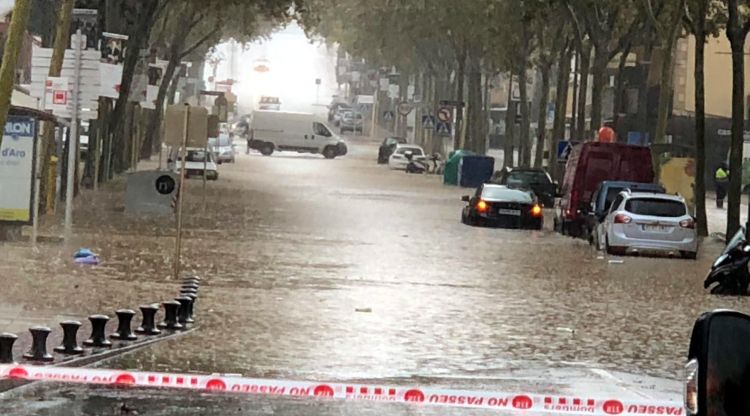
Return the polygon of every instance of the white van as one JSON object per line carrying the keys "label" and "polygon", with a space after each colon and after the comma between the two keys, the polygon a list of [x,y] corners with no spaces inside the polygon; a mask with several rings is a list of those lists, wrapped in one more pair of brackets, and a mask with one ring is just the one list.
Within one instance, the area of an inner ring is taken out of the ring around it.
{"label": "white van", "polygon": [[322,122],[316,119],[314,114],[272,111],[255,111],[250,122],[250,139],[247,144],[250,148],[258,150],[264,155],[269,156],[275,151],[293,151],[301,153],[319,153],[329,159],[345,155],[347,151],[347,147],[344,141],[338,136],[332,133],[331,129]]}

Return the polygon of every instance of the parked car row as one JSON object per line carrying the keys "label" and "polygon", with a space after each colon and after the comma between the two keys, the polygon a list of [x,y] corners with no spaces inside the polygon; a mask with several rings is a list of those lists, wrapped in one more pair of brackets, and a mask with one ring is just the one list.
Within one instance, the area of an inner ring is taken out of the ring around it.
{"label": "parked car row", "polygon": [[[587,239],[595,248],[617,255],[661,252],[695,260],[698,249],[698,239],[693,218],[683,197],[666,193],[664,187],[655,183],[650,150],[645,147],[614,143],[591,142],[575,147],[568,160],[561,190],[545,170],[540,168],[505,168],[495,173],[489,183],[481,185],[472,196],[467,195],[461,199],[468,204],[462,210],[462,222],[471,225],[495,226],[507,228],[541,229],[543,223],[542,206],[554,209],[554,229],[562,234]],[[381,152],[387,151],[393,143],[386,140],[381,147]],[[396,144],[396,153],[400,147]]]}
{"label": "parked car row", "polygon": [[555,230],[565,235],[587,239],[592,245],[611,254],[637,254],[654,251],[678,254],[684,258],[694,259],[697,255],[698,242],[694,219],[690,214],[684,199],[680,196],[667,194],[664,188],[654,183],[654,175],[650,149],[645,147],[614,143],[590,142],[575,147],[568,158],[559,201],[555,207]]}

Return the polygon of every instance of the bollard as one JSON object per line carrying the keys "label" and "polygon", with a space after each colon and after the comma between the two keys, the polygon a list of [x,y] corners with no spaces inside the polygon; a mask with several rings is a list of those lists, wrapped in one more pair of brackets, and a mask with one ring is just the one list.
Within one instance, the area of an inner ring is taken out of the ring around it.
{"label": "bollard", "polygon": [[137,340],[137,336],[133,334],[131,328],[131,324],[132,318],[136,315],[135,311],[128,309],[120,309],[115,312],[117,316],[118,320],[118,327],[115,333],[111,334],[110,338],[116,339],[124,341],[130,341]]}
{"label": "bollard", "polygon": [[190,283],[183,283],[181,287],[181,289],[187,289],[194,290],[197,292],[199,288],[199,286],[198,284]]}
{"label": "bollard", "polygon": [[197,297],[197,294],[183,292],[179,294],[181,295],[179,296],[185,296],[191,298],[191,302],[188,306],[188,316],[190,320],[187,321],[193,323],[194,321],[194,308]]}
{"label": "bollard", "polygon": [[41,326],[30,327],[29,331],[32,336],[32,345],[30,351],[23,355],[24,358],[31,361],[41,361],[46,362],[53,361],[53,356],[46,351],[46,344],[47,338],[51,330],[50,328]]}
{"label": "bollard", "polygon": [[70,320],[61,322],[60,324],[63,330],[63,337],[62,344],[59,346],[54,348],[54,351],[59,353],[72,355],[77,354],[82,354],[83,350],[77,343],[77,332],[82,324],[78,321]]}
{"label": "bollard", "polygon": [[109,317],[105,315],[92,315],[88,318],[92,326],[92,330],[90,338],[84,341],[84,345],[94,347],[111,347],[112,343],[106,339],[105,332],[106,325],[109,319]]}
{"label": "bollard", "polygon": [[192,299],[187,296],[182,295],[174,299],[180,303],[180,307],[178,313],[178,322],[186,326],[186,324],[194,322],[192,318],[189,313],[190,304],[192,303]]}
{"label": "bollard", "polygon": [[197,290],[196,290],[192,288],[181,288],[180,292],[181,294],[184,293],[192,294],[193,296],[197,297]]}
{"label": "bollard", "polygon": [[182,285],[192,285],[197,287],[200,286],[201,282],[197,280],[191,280],[187,279],[182,281]]}
{"label": "bollard", "polygon": [[136,329],[135,332],[146,335],[157,335],[161,333],[161,331],[155,327],[155,315],[159,309],[158,305],[150,304],[152,305],[143,305],[138,308],[141,310],[142,316],[142,321],[141,326]]}
{"label": "bollard", "polygon": [[180,303],[176,301],[167,301],[162,303],[165,311],[165,317],[163,322],[159,324],[159,328],[162,328],[172,330],[183,329],[183,325],[178,322],[178,311],[180,307]]}
{"label": "bollard", "polygon": [[18,339],[17,335],[10,333],[4,332],[6,333],[0,333],[0,364],[6,364],[14,362],[12,349],[14,342]]}

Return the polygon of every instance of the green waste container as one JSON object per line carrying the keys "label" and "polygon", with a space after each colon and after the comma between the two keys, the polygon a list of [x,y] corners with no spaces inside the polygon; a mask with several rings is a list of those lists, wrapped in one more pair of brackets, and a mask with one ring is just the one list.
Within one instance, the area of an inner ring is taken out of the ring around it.
{"label": "green waste container", "polygon": [[474,151],[460,149],[454,151],[449,154],[448,159],[445,165],[444,170],[443,177],[444,175],[443,182],[445,184],[454,185],[458,185],[459,167],[460,162],[461,158],[465,156],[476,155]]}

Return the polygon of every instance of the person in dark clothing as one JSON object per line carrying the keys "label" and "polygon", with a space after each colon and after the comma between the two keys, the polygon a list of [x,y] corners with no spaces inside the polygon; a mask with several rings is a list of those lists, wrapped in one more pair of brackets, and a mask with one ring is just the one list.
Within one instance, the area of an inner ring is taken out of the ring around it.
{"label": "person in dark clothing", "polygon": [[723,209],[723,202],[726,195],[729,182],[729,170],[726,165],[727,164],[722,163],[715,171],[714,179],[716,191],[716,200],[717,208]]}

